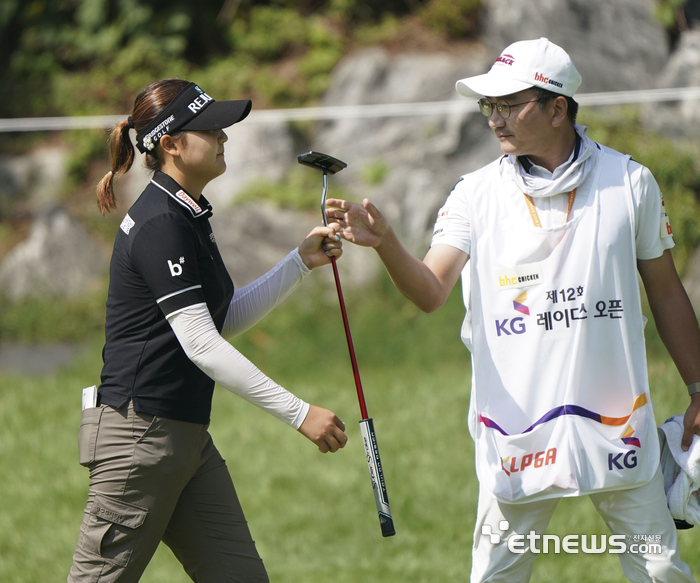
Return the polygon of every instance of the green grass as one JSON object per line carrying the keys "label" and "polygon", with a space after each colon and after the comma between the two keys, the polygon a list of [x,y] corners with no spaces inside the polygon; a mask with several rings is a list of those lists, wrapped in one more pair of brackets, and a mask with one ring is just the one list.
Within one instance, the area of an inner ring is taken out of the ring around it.
{"label": "green grass", "polygon": [[84,339],[96,338],[99,343],[104,339],[104,327],[107,283],[106,278],[101,289],[91,290],[87,295],[75,299],[49,300],[27,299],[14,303],[0,296],[0,340],[27,344],[46,342],[71,342],[82,343]]}
{"label": "green grass", "polygon": [[[359,413],[339,312],[333,293],[310,293],[314,286],[308,282],[266,320],[234,343],[268,374],[306,400],[334,410],[347,424],[350,440],[344,451],[324,455],[295,431],[220,388],[215,394],[211,433],[228,464],[259,548],[273,581],[289,583],[428,582],[467,581],[477,496],[472,443],[466,428],[469,377],[468,354],[457,337],[463,309],[458,288],[445,307],[427,316],[410,307],[384,279],[375,289],[346,293],[346,300],[369,411],[375,421],[397,533],[394,538],[382,539],[357,424]],[[3,478],[0,482],[0,581],[23,583],[66,580],[87,494],[88,474],[76,461],[81,389],[99,380],[101,340],[97,334],[80,360],[54,375],[45,377],[0,377],[0,438]],[[532,581],[618,582],[624,579],[616,558],[611,555],[553,555],[539,556]],[[650,374],[658,421],[683,410],[686,400],[683,384],[664,353],[651,323],[648,327]],[[562,499],[548,532],[556,534],[599,534],[607,531],[588,499]],[[143,583],[185,583],[188,579],[168,549],[161,546],[142,579]],[[700,528],[679,533],[685,561],[700,575],[700,557],[694,551],[700,542]]]}

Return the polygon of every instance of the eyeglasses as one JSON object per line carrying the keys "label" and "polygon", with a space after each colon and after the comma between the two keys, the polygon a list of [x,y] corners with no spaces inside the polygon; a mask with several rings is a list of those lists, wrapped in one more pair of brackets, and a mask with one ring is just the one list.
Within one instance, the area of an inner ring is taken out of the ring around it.
{"label": "eyeglasses", "polygon": [[483,98],[478,101],[478,105],[480,110],[484,116],[489,117],[491,116],[495,108],[503,119],[507,119],[510,117],[512,108],[529,103],[538,101],[537,99],[516,104],[509,104],[506,100],[500,99],[495,103],[494,103],[485,98]]}

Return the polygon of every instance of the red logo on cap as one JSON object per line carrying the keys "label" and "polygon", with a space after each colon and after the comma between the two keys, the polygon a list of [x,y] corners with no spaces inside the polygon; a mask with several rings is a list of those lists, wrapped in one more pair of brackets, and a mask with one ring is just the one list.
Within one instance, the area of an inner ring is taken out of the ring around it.
{"label": "red logo on cap", "polygon": [[502,54],[496,61],[496,63],[502,63],[506,65],[512,65],[514,62],[514,57],[508,54]]}

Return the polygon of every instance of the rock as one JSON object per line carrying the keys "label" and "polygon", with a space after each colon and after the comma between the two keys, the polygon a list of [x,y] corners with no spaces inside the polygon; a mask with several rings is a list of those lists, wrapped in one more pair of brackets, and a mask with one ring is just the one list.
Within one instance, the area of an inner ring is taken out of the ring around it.
{"label": "rock", "polygon": [[[345,161],[349,167],[332,178],[352,194],[357,202],[368,196],[385,214],[410,250],[419,254],[425,254],[437,211],[460,176],[496,158],[501,153],[485,119],[474,107],[470,111],[403,117],[344,119],[316,124],[312,149],[328,153]],[[351,55],[339,64],[333,74],[330,88],[324,99],[325,105],[360,105],[367,104],[465,100],[454,91],[454,83],[460,78],[482,72],[489,66],[481,50],[459,55],[443,53],[390,55],[382,49],[368,49]],[[386,167],[384,179],[375,183],[366,176],[373,167]]]}
{"label": "rock", "polygon": [[225,130],[228,136],[225,146],[227,168],[225,173],[207,185],[207,198],[215,205],[219,206],[232,204],[236,198],[251,182],[262,179],[275,183],[282,181],[291,165],[296,164],[297,150],[291,129],[287,124],[282,122],[268,123],[256,123],[250,120],[246,120]]}
{"label": "rock", "polygon": [[39,214],[35,220],[28,238],[11,250],[0,264],[0,293],[12,301],[18,301],[29,297],[40,298],[75,297],[96,288],[107,267],[107,260],[99,250],[95,242],[80,223],[71,217],[63,207],[52,206]]}
{"label": "rock", "polygon": [[565,2],[553,0],[488,0],[486,5],[487,15],[483,37],[493,59],[507,46],[515,41],[545,37],[564,48],[569,54],[583,78],[580,93],[650,88],[656,87],[656,81],[669,55],[669,41],[662,24],[653,17],[655,0],[569,0]]}
{"label": "rock", "polygon": [[[700,111],[697,98],[648,104],[643,107],[643,120],[645,125],[658,132],[668,135],[677,136],[682,135],[693,136],[697,135],[697,125],[700,120]],[[700,86],[700,30],[695,29],[682,33],[678,45],[658,79],[658,88],[696,87]]]}
{"label": "rock", "polygon": [[58,196],[67,176],[67,154],[65,148],[41,147],[27,155],[19,156],[0,156],[0,216],[5,213],[11,204],[23,204],[34,210],[43,204],[55,200]]}
{"label": "rock", "polygon": [[270,269],[290,251],[299,245],[306,235],[321,219],[314,221],[309,215],[275,207],[266,201],[238,205],[233,208],[222,208],[215,207],[211,222],[218,248],[236,286],[240,287],[252,281]]}

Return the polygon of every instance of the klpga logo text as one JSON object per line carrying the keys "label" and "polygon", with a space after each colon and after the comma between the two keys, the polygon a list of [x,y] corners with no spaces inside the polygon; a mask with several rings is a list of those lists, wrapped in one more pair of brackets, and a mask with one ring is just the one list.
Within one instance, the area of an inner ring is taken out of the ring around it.
{"label": "klpga logo text", "polygon": [[525,471],[529,467],[537,468],[556,463],[556,458],[557,448],[550,448],[545,451],[541,451],[534,454],[530,453],[523,455],[518,463],[518,456],[508,456],[501,459],[501,468],[509,477],[512,473]]}

